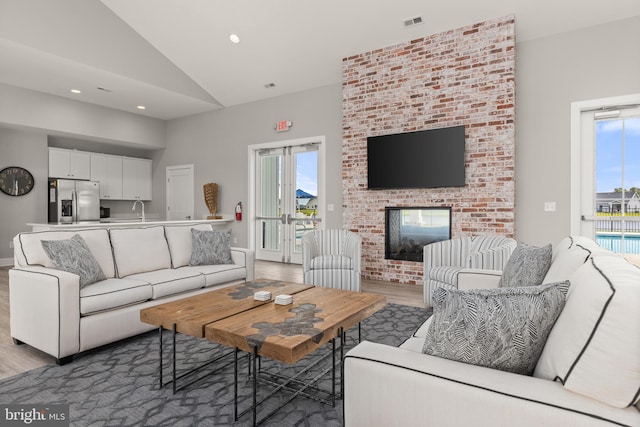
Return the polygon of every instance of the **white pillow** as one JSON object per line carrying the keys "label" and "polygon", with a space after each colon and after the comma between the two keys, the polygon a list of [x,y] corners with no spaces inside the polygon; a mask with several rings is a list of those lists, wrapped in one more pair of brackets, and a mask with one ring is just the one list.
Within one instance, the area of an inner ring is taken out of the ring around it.
{"label": "white pillow", "polygon": [[44,250],[41,243],[42,240],[63,240],[70,239],[76,234],[80,235],[83,239],[94,257],[100,266],[105,276],[110,278],[115,276],[115,270],[111,246],[109,239],[109,232],[105,229],[87,229],[89,230],[67,231],[53,231],[31,232],[20,233],[16,237],[20,243],[16,250],[16,254],[18,261],[21,265],[40,265],[50,268],[54,268],[55,266]]}
{"label": "white pillow", "polygon": [[176,268],[189,265],[192,252],[192,237],[191,228],[203,231],[211,231],[212,229],[211,224],[200,224],[196,225],[165,226],[165,234],[169,247],[173,269]]}
{"label": "white pillow", "polygon": [[565,307],[551,332],[533,376],[561,382],[567,389],[590,397],[615,407],[624,408],[632,405],[639,399],[640,381],[640,269],[618,256],[605,255],[592,257],[570,277],[571,285]]}
{"label": "white pillow", "polygon": [[164,227],[159,226],[157,227],[117,229],[110,229],[111,244],[119,278],[138,273],[153,271],[166,268],[171,268],[171,260],[168,245],[164,235]]}

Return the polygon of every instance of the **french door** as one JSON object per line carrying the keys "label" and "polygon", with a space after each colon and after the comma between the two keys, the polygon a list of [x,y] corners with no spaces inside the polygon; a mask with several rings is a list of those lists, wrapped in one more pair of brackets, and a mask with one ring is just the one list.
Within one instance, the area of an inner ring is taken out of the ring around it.
{"label": "french door", "polygon": [[309,142],[301,144],[255,150],[255,246],[257,259],[302,264],[302,253],[301,238],[304,233],[318,227],[321,220],[319,207],[321,198],[319,180],[319,143]]}
{"label": "french door", "polygon": [[594,238],[601,246],[640,262],[640,107],[633,105],[606,108],[596,111],[587,111],[582,113],[582,141],[584,149],[582,153],[582,186],[581,207],[582,215],[581,234]]}

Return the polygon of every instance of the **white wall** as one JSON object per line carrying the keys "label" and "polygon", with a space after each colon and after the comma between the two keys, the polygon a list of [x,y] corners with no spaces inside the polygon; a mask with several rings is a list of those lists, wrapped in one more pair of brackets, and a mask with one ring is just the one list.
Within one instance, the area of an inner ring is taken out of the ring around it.
{"label": "white wall", "polygon": [[50,134],[54,134],[93,139],[105,142],[124,143],[147,149],[159,149],[165,147],[165,122],[137,114],[121,111],[16,87],[0,83],[0,125],[7,127],[19,127],[36,130],[43,130]]}
{"label": "white wall", "polygon": [[31,230],[25,224],[31,222],[47,222],[47,188],[48,162],[47,135],[41,132],[30,132],[0,128],[0,169],[9,166],[19,166],[28,170],[34,177],[34,186],[31,192],[23,196],[10,196],[0,192],[0,265],[13,264],[13,250],[9,246],[9,242],[19,232]]}
{"label": "white wall", "polygon": [[[291,95],[288,95],[170,121],[167,124],[167,149],[154,154],[154,192],[150,210],[163,212],[165,204],[164,182],[166,165],[195,164],[195,217],[200,218],[208,212],[203,198],[202,185],[208,182],[219,183],[219,212],[226,216],[232,215],[237,202],[241,201],[247,207],[248,184],[248,145],[324,135],[326,139],[327,172],[326,203],[335,205],[335,211],[327,212],[326,227],[340,227],[342,223],[342,167],[341,163],[342,149],[342,102],[341,85],[337,84]],[[238,246],[248,246],[247,235],[247,219],[233,224],[233,235],[238,238]],[[289,132],[277,133],[274,129],[275,122],[285,119],[291,120],[294,124]]]}
{"label": "white wall", "polygon": [[[516,238],[527,243],[540,245],[558,241],[570,233],[570,102],[640,93],[640,16],[630,19],[541,39],[517,44],[516,51]],[[550,213],[543,211],[544,201],[556,201],[557,212]]]}

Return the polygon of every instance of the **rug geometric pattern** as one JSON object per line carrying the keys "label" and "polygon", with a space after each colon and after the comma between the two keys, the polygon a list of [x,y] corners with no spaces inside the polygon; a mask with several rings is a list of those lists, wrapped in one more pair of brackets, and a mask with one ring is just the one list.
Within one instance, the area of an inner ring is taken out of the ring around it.
{"label": "rug geometric pattern", "polygon": [[[222,369],[173,394],[170,386],[158,389],[158,332],[154,331],[86,352],[75,358],[73,362],[63,366],[49,365],[0,381],[0,404],[70,404],[69,416],[72,426],[242,426],[251,424],[251,415],[247,414],[235,423],[233,417],[233,370],[232,357],[213,365]],[[427,309],[387,303],[383,309],[362,322],[362,339],[396,346],[403,342],[431,313],[431,309]],[[263,423],[270,426],[342,426],[342,403],[339,399],[333,407],[299,396]],[[207,341],[178,334],[177,341],[179,370],[197,366],[231,349]],[[292,366],[263,360],[263,369],[290,374],[303,368],[316,358],[328,353],[332,346],[328,345]],[[241,410],[251,403],[251,385],[244,360],[240,365],[239,401]],[[163,336],[164,344],[164,380],[169,381],[170,365],[171,332],[166,331]],[[287,393],[281,393],[260,408],[264,413],[287,397]],[[347,346],[352,347],[357,339],[357,328],[348,331]],[[317,383],[322,389],[330,389],[330,374]],[[260,386],[260,394],[268,392],[269,386]]]}

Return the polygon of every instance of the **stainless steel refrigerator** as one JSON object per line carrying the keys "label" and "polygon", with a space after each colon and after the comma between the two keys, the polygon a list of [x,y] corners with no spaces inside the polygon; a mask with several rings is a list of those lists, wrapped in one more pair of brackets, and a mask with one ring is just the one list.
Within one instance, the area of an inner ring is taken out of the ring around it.
{"label": "stainless steel refrigerator", "polygon": [[59,223],[75,223],[83,221],[100,221],[100,199],[99,182],[93,181],[67,180],[65,179],[49,179],[48,198],[48,221]]}

